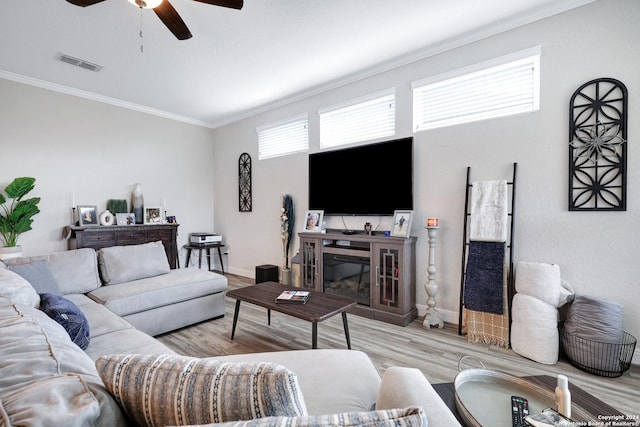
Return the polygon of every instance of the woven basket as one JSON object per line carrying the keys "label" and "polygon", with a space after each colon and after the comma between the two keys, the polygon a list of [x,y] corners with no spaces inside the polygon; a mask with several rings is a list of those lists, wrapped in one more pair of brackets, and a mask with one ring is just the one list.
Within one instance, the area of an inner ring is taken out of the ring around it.
{"label": "woven basket", "polygon": [[621,332],[621,340],[617,343],[610,343],[597,341],[571,334],[563,330],[560,332],[560,338],[561,348],[571,364],[580,369],[587,372],[606,377],[619,377],[630,368],[633,355],[637,342],[636,338],[626,332]]}

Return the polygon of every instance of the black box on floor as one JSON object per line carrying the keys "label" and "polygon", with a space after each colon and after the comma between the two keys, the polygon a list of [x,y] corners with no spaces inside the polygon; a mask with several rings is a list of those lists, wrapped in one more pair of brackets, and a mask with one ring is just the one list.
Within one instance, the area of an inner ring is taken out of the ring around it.
{"label": "black box on floor", "polygon": [[255,284],[259,283],[271,281],[275,282],[279,282],[279,273],[278,266],[274,265],[266,264],[264,265],[260,265],[255,267]]}

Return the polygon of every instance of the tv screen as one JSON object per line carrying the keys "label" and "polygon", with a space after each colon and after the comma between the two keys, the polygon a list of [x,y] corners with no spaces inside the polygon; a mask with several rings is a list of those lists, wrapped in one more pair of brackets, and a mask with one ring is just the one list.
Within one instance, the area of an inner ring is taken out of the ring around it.
{"label": "tv screen", "polygon": [[326,215],[392,215],[395,210],[413,210],[413,137],[405,138],[338,150],[309,154],[309,209],[324,210]]}

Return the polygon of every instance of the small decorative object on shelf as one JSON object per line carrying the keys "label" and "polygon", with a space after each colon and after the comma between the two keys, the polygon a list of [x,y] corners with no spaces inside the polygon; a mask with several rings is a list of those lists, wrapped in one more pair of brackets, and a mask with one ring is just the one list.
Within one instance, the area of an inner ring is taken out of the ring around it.
{"label": "small decorative object on shelf", "polygon": [[431,227],[438,226],[438,218],[428,218],[427,221],[427,226]]}
{"label": "small decorative object on shelf", "polygon": [[[435,280],[436,275],[435,256],[435,248],[437,232],[440,226],[436,225],[434,226],[427,226],[429,247],[428,270],[428,281],[425,285],[425,289],[428,296],[426,314],[423,323],[424,328],[428,329],[432,326],[438,326],[438,328],[443,328],[444,324],[439,314],[436,309],[436,297],[438,290],[438,286]],[[434,223],[438,223],[437,218]]]}

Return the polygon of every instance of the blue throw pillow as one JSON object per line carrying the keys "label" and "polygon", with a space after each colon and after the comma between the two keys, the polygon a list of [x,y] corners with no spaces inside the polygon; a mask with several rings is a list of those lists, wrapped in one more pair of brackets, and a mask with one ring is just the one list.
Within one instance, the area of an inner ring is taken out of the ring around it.
{"label": "blue throw pillow", "polygon": [[87,319],[82,311],[71,301],[61,296],[48,293],[39,294],[41,299],[40,305],[40,309],[63,327],[68,333],[74,343],[84,350],[88,347],[90,339],[90,331]]}

